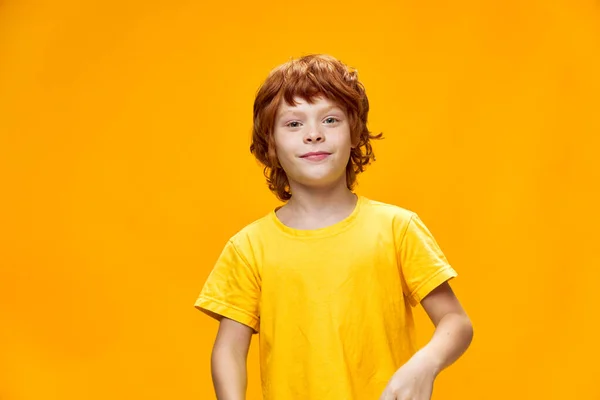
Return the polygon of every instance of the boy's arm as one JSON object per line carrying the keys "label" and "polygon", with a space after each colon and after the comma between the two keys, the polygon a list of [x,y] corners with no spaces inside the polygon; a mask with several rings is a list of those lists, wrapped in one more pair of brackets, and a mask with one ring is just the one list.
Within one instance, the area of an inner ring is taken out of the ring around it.
{"label": "boy's arm", "polygon": [[433,383],[438,374],[455,361],[464,353],[471,343],[473,335],[473,328],[470,320],[447,282],[444,282],[422,299],[421,304],[436,328],[433,336],[426,346],[421,349],[403,366],[394,374],[381,397],[382,400],[402,400],[406,399],[417,400],[430,400],[433,388]]}
{"label": "boy's arm", "polygon": [[253,332],[252,328],[230,319],[223,317],[220,322],[219,328],[212,352],[211,359],[211,367],[213,383],[216,395],[218,400],[242,400],[246,398],[247,376],[247,369],[246,365],[248,352]]}
{"label": "boy's arm", "polygon": [[436,375],[453,363],[466,351],[472,341],[473,333],[472,323],[453,292],[447,281],[435,289],[420,302],[436,328],[432,338],[426,346],[419,350],[419,356],[423,357],[431,361]]}

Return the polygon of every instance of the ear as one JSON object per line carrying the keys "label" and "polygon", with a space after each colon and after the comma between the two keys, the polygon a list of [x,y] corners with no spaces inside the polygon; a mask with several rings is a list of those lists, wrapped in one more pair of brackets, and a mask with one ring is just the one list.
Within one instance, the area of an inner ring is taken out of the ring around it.
{"label": "ear", "polygon": [[351,148],[353,149],[358,147],[359,143],[359,136],[357,135],[351,135],[354,137],[351,137]]}
{"label": "ear", "polygon": [[353,125],[351,121],[350,122],[350,133],[349,131],[350,136],[351,148],[353,149],[358,147],[359,146],[360,138],[360,133],[357,129],[353,129]]}

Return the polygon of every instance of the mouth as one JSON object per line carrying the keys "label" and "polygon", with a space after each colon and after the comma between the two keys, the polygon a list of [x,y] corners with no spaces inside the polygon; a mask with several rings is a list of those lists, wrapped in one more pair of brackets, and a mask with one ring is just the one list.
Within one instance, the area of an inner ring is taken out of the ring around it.
{"label": "mouth", "polygon": [[324,159],[328,157],[331,153],[320,151],[318,152],[311,152],[304,154],[299,158],[301,158],[313,161],[319,161]]}

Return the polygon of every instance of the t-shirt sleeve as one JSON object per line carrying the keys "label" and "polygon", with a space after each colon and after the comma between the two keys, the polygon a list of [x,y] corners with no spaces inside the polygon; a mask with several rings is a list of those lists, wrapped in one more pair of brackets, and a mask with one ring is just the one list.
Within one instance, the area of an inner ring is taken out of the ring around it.
{"label": "t-shirt sleeve", "polygon": [[452,268],[433,236],[417,214],[412,214],[402,233],[399,246],[399,259],[403,289],[411,305],[415,306],[436,287],[448,280],[457,276],[457,272]]}
{"label": "t-shirt sleeve", "polygon": [[256,267],[245,257],[230,239],[225,246],[207,279],[195,304],[195,308],[218,320],[225,317],[251,327],[257,334],[259,327],[260,276]]}

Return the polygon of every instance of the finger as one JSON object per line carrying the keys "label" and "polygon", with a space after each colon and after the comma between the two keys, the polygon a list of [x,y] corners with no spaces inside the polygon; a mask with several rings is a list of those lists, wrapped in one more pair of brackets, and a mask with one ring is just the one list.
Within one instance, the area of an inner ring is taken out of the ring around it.
{"label": "finger", "polygon": [[380,398],[380,400],[395,400],[396,398],[391,392],[386,390],[386,392],[385,390]]}

